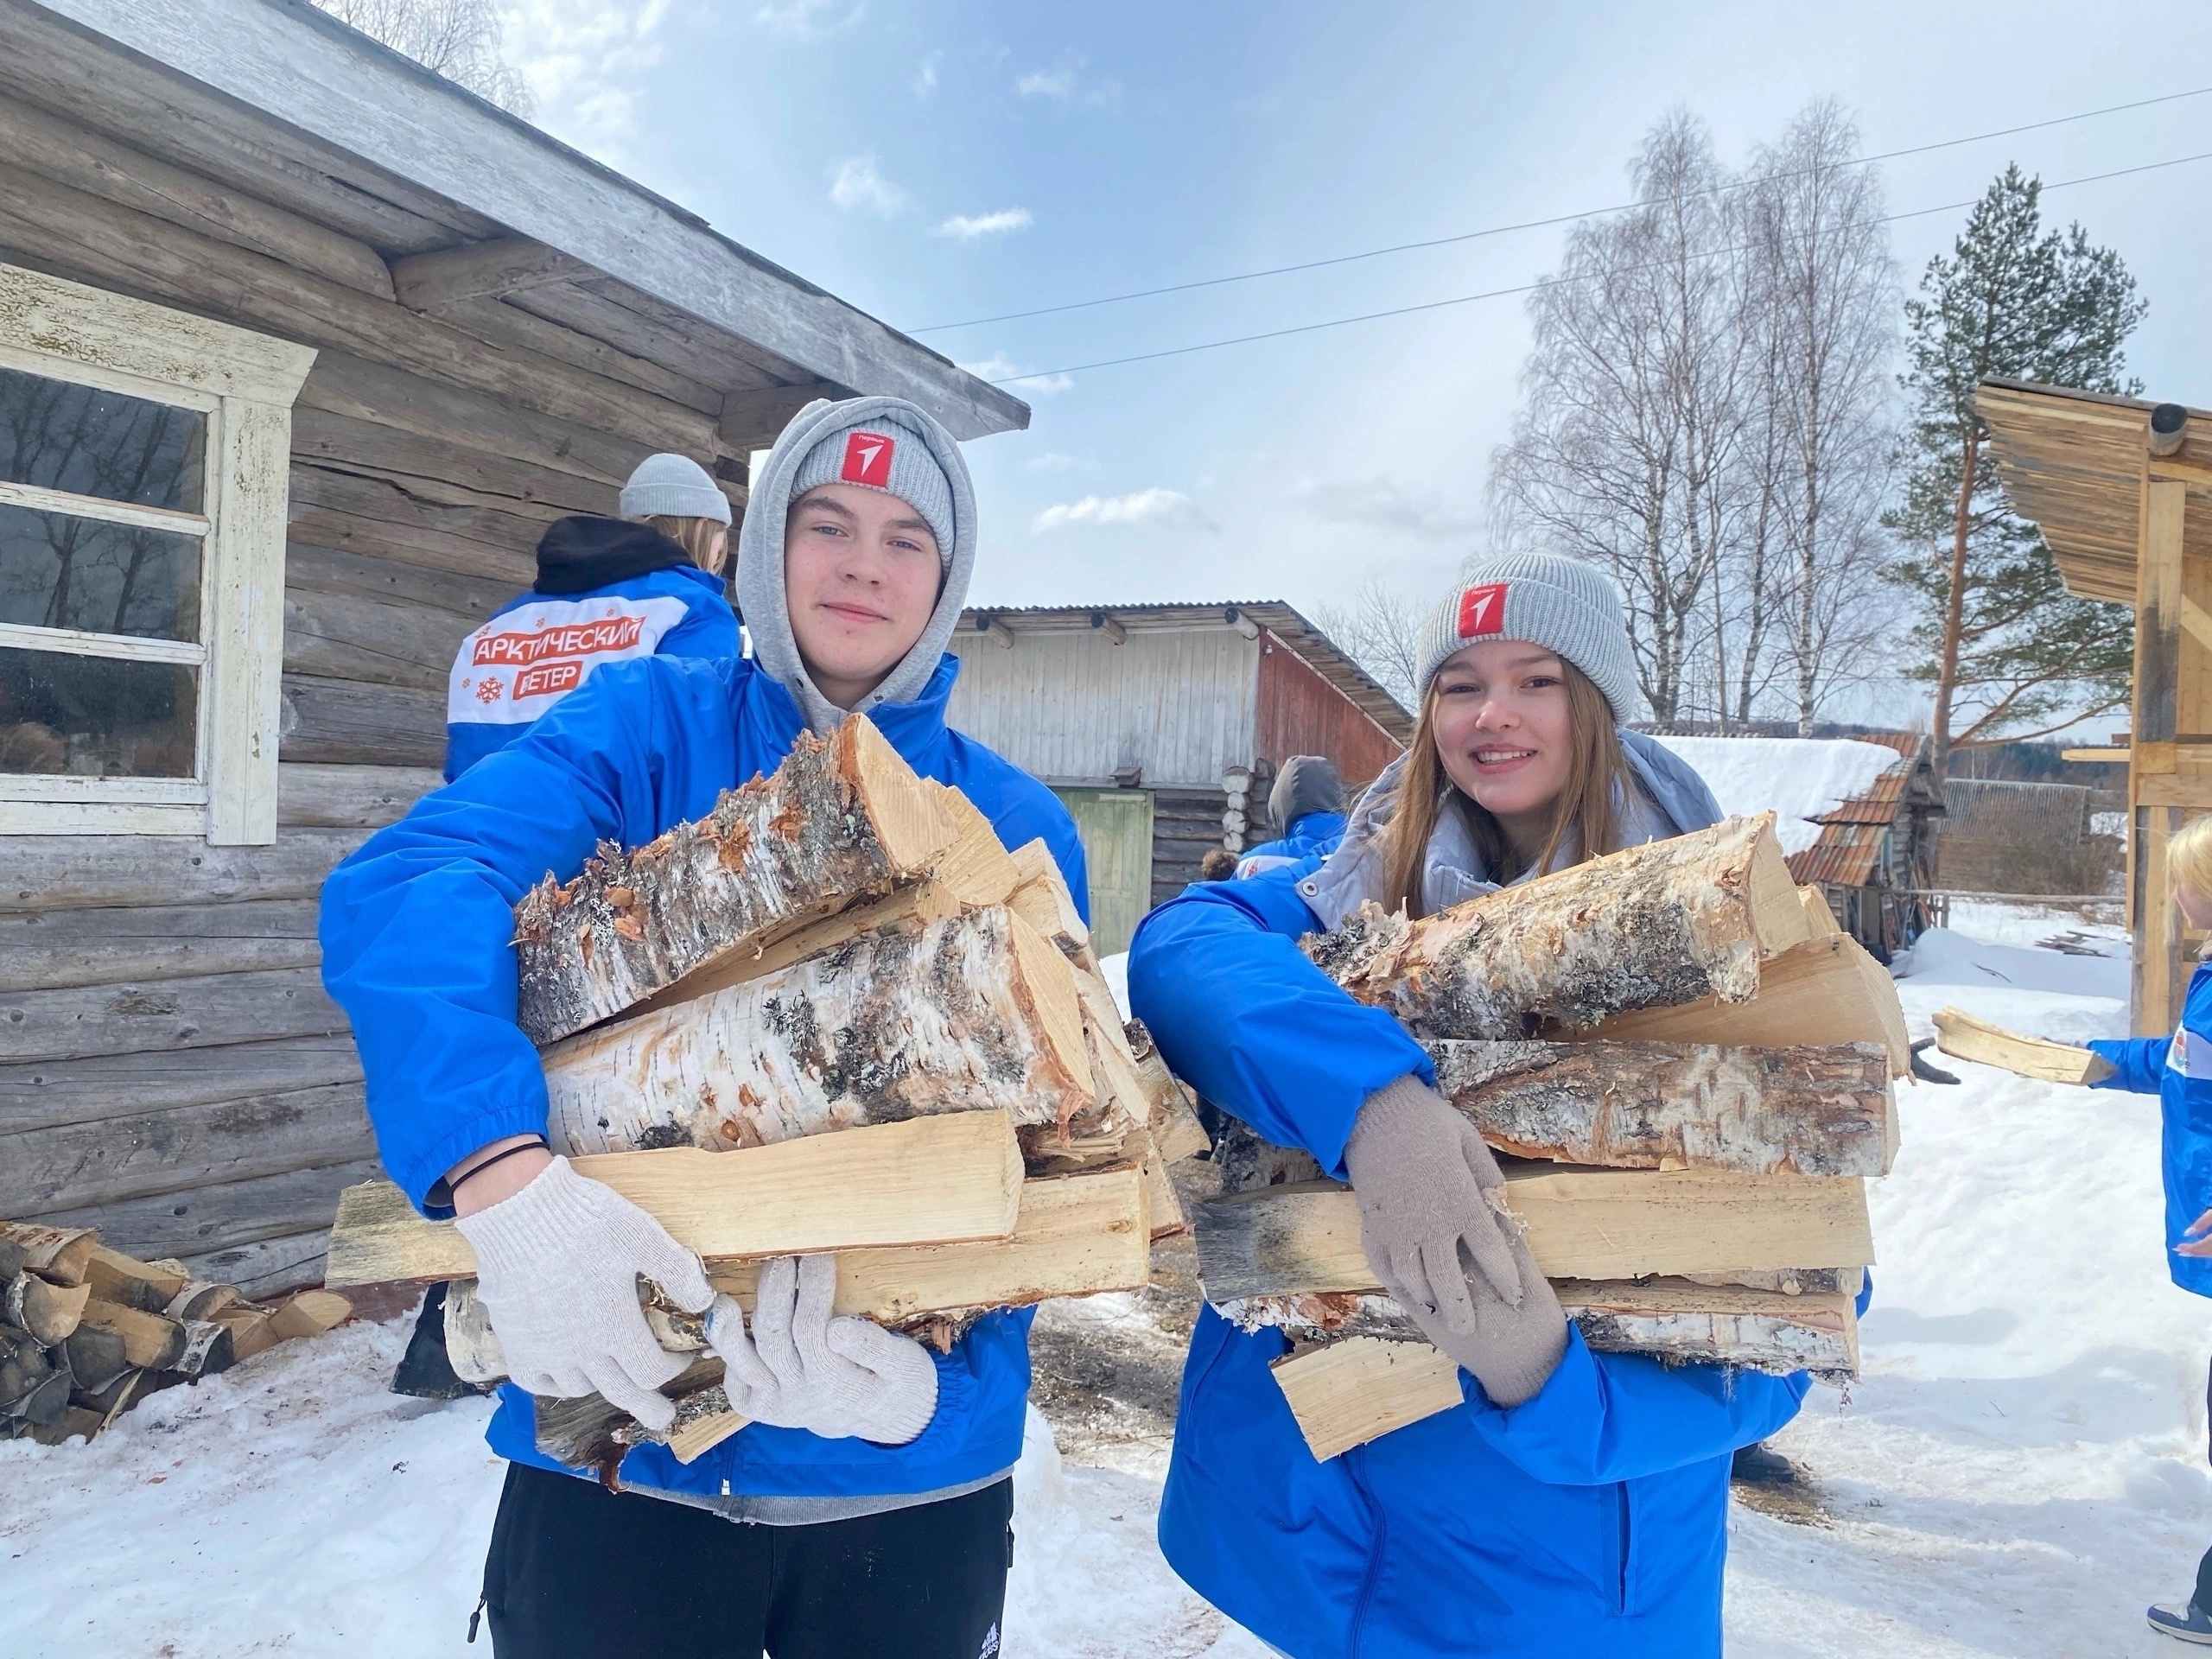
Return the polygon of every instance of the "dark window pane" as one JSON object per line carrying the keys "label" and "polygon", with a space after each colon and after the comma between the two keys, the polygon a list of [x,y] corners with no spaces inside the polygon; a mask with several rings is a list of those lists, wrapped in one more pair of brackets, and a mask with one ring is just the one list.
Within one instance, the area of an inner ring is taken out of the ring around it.
{"label": "dark window pane", "polygon": [[198,670],[186,665],[130,661],[0,647],[0,773],[119,777],[190,778],[194,772]]}
{"label": "dark window pane", "polygon": [[138,505],[194,512],[201,511],[206,416],[200,412],[0,367],[0,480]]}
{"label": "dark window pane", "polygon": [[181,640],[200,639],[199,592],[203,543],[194,537],[0,504],[0,622]]}

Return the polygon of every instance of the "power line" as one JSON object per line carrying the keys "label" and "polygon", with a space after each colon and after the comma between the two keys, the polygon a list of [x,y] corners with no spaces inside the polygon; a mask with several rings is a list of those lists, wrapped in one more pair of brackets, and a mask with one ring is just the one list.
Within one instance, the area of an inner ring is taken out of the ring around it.
{"label": "power line", "polygon": [[[1665,262],[1651,262],[1643,265],[1616,267],[1581,276],[1546,278],[1464,296],[1091,362],[994,378],[988,384],[1005,385],[1220,349],[1530,293],[1553,286],[1661,268]],[[2212,159],[2212,150],[2187,156],[2040,185],[2046,192],[2155,171]],[[1972,207],[1980,198],[1882,216],[1875,222],[1888,224]],[[1691,257],[1705,259],[1749,251],[1745,246],[1711,250]]]}
{"label": "power line", "polygon": [[[1535,229],[1552,227],[1636,210],[1670,198],[1655,198],[1605,207],[1501,225],[1440,238],[1402,243],[1343,255],[1049,306],[906,330],[916,335],[1053,315],[1345,264],[1402,253],[1446,246]],[[2206,95],[2212,86],[2138,100],[1986,132],[1878,153],[1836,164],[1840,167],[1861,166],[1946,149]],[[1800,176],[1818,169],[1807,168],[1736,181],[1688,194],[1688,200]]]}

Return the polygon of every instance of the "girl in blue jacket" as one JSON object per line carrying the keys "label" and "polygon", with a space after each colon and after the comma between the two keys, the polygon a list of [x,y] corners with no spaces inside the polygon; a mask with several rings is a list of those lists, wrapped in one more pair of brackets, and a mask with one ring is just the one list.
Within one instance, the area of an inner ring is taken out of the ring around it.
{"label": "girl in blue jacket", "polygon": [[[2162,1166],[2169,1271],[2176,1286],[2201,1296],[2212,1296],[2212,962],[2200,961],[2187,987],[2180,1020],[2171,1037],[2090,1042],[2088,1046],[2113,1066],[2111,1075],[2091,1086],[2158,1095],[2162,1115]],[[2212,817],[2198,817],[2169,840],[2166,854],[2176,906],[2186,925],[2200,931],[2212,926]],[[2152,1627],[2185,1642],[2212,1646],[2212,1549],[2200,1561],[2193,1593],[2174,1606],[2152,1605],[2146,1613]],[[2208,1410],[2212,1410],[2212,1379],[2208,1379]]]}
{"label": "girl in blue jacket", "polygon": [[1463,1404],[1327,1461],[1314,1461],[1268,1367],[1288,1345],[1279,1331],[1245,1335],[1206,1309],[1192,1337],[1159,1531],[1164,1554],[1189,1584],[1230,1616],[1295,1659],[1719,1654],[1730,1454],[1792,1418],[1809,1381],[1591,1351],[1570,1325],[1516,1230],[1487,1199],[1502,1178],[1482,1141],[1439,1095],[1426,1054],[1388,1013],[1358,1005],[1300,954],[1298,936],[1336,926],[1369,899],[1419,915],[1599,854],[1704,827],[1721,816],[1706,785],[1667,749],[1620,726],[1637,692],[1618,591],[1593,566],[1544,555],[1489,560],[1446,600],[1425,633],[1418,728],[1409,750],[1364,795],[1336,853],[1239,881],[1194,887],[1151,915],[1135,938],[1128,970],[1132,1003],[1179,1075],[1271,1142],[1304,1149],[1357,1195],[1365,1249],[1379,1281],[1462,1369]]}
{"label": "girl in blue jacket", "polygon": [[[375,836],[326,883],[321,927],[326,983],[353,1022],[382,1160],[424,1214],[453,1214],[475,1251],[480,1289],[511,1370],[488,1439],[512,1462],[485,1570],[484,1600],[501,1658],[617,1654],[817,1656],[877,1653],[964,1659],[995,1651],[1010,1548],[1011,1470],[1020,1453],[1028,1379],[1027,1313],[991,1313],[944,1355],[862,1319],[831,1316],[834,1266],[826,1256],[768,1265],[751,1322],[655,1221],[548,1147],[546,1090],[537,1052],[518,1026],[512,906],[544,873],[570,879],[603,841],[632,848],[708,811],[721,791],[775,768],[798,738],[862,710],[918,773],[957,787],[985,814],[1009,849],[1043,836],[1074,895],[1088,887],[1073,821],[1049,790],[944,724],[958,660],[944,651],[963,602],[977,544],[969,476],[950,434],[910,403],[874,397],[809,406],[783,434],[757,478],[741,537],[739,593],[756,655],[694,662],[661,656],[607,665],[523,734]],[[537,1452],[532,1396],[599,1393],[651,1426],[667,1427],[674,1408],[660,1390],[683,1366],[654,1343],[635,1298],[640,1275],[707,1319],[745,1428],[688,1465],[658,1445],[629,1454],[611,1491]]]}

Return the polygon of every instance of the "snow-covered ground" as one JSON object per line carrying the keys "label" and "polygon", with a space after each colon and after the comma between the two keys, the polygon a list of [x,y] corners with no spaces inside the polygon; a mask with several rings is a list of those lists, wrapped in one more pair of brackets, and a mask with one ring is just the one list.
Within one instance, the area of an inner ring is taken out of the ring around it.
{"label": "snow-covered ground", "polygon": [[[1755,1659],[2164,1655],[2179,1651],[2142,1626],[2141,1607],[2185,1586],[2212,1529],[2202,1412],[2212,1309],[2169,1286],[2162,1257],[2155,1102],[2036,1084],[1955,1061],[1963,1085],[1903,1090],[1904,1149],[1895,1176],[1874,1187],[1878,1298],[1863,1332],[1866,1374],[1848,1401],[1822,1389],[1777,1443],[1810,1478],[1811,1524],[1738,1510],[1728,1586],[1731,1653]],[[200,1387],[157,1395],[92,1447],[0,1445],[0,1656],[474,1655],[463,1641],[500,1473],[480,1444],[481,1404],[428,1405],[382,1392],[405,1330],[361,1325],[273,1353]],[[1063,1465],[1036,1415],[1021,1469],[1006,1652],[1062,1659],[1257,1659],[1262,1650],[1180,1587],[1152,1547],[1158,1448],[1099,1469]],[[1936,1008],[1954,1001],[1990,1020],[2069,1040],[2120,1033],[2126,963],[2032,949],[2076,919],[1993,912],[1929,938],[1902,967],[1901,991],[1917,1036]],[[1120,1300],[1093,1313],[1106,1340],[1137,1305]]]}

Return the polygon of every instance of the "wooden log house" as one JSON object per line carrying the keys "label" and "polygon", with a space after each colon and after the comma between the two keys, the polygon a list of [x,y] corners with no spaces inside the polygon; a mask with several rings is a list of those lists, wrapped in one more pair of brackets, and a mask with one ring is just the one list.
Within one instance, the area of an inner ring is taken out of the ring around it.
{"label": "wooden log house", "polygon": [[706,463],[741,510],[747,457],[810,399],[872,391],[912,397],[968,439],[1026,425],[1023,404],[713,231],[702,221],[295,0],[0,0],[0,1216],[98,1226],[110,1244],[265,1294],[318,1279],[336,1192],[377,1173],[353,1044],[319,982],[315,894],[330,866],[438,780],[448,666],[463,634],[533,577],[532,548],[547,523],[570,512],[613,513],[619,483],[646,453],[672,448]]}

